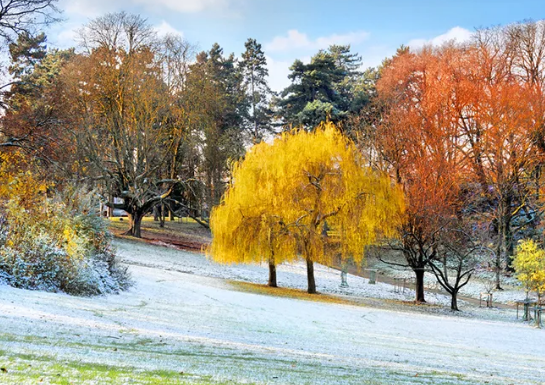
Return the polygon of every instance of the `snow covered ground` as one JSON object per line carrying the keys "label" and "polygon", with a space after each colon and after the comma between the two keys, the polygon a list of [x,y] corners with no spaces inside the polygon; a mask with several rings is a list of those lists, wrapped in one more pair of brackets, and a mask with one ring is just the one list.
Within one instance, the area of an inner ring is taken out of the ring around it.
{"label": "snow covered ground", "polygon": [[[514,277],[508,278],[502,275],[501,282],[502,290],[492,290],[494,304],[495,303],[514,305],[516,300],[523,300],[526,296],[526,294],[521,286]],[[478,300],[481,294],[494,287],[495,277],[495,273],[488,271],[479,271],[474,273],[468,284],[460,290],[460,295],[473,298]],[[404,269],[394,266],[388,265],[382,262],[377,262],[373,267],[377,269],[382,273],[390,277],[398,277],[407,278],[414,285],[414,273],[409,269]],[[436,277],[430,272],[425,272],[425,286],[428,288],[443,290],[441,286],[437,283]],[[535,293],[531,293],[530,297],[536,299]]]}
{"label": "snow covered ground", "polygon": [[[154,248],[150,249],[150,245],[124,242],[118,242],[117,247],[120,258],[127,263],[150,267],[158,267],[168,270],[201,275],[210,277],[265,284],[268,278],[268,265],[221,265],[213,262],[196,253],[181,252],[171,248]],[[407,301],[412,301],[415,297],[415,291],[408,288],[401,292],[396,292],[393,286],[379,282],[373,285],[369,284],[367,279],[356,276],[349,275],[348,280],[349,288],[340,288],[341,278],[338,270],[315,264],[315,274],[318,291],[325,293]],[[280,265],[277,269],[277,280],[279,286],[306,290],[307,286],[306,269],[306,263]],[[428,299],[430,303],[450,304],[450,298],[443,295],[435,295],[431,294]],[[148,258],[144,257],[150,252],[154,252],[155,258]],[[183,261],[180,260],[180,255],[183,255]]]}
{"label": "snow covered ground", "polygon": [[[258,266],[219,266],[208,261],[202,255],[118,240],[119,255],[129,264],[135,283],[133,289],[119,295],[89,298],[70,297],[65,295],[20,290],[0,285],[0,383],[130,383],[238,383],[285,384],[543,384],[545,380],[545,331],[514,320],[514,314],[505,312],[491,320],[412,312],[403,312],[364,306],[342,305],[273,297],[235,291],[225,278],[265,283],[268,269]],[[412,299],[412,293],[398,294],[388,284],[369,285],[364,278],[349,276],[350,288],[346,291],[339,289],[340,278],[337,271],[319,267],[316,278],[319,291],[366,297]],[[279,285],[305,288],[306,281],[303,266],[280,266]],[[447,298],[437,295],[436,302],[443,303]]]}

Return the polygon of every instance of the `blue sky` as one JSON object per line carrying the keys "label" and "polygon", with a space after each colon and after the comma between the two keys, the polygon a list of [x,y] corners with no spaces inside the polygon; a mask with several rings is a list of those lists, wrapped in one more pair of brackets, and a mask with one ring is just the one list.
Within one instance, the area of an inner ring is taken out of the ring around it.
{"label": "blue sky", "polygon": [[59,0],[59,6],[64,12],[64,22],[53,27],[48,32],[50,46],[66,47],[75,45],[74,38],[79,27],[96,16],[121,10],[142,15],[162,33],[169,32],[179,33],[202,50],[208,50],[214,42],[218,42],[227,53],[234,52],[238,55],[243,51],[245,41],[250,37],[257,39],[263,46],[269,62],[270,82],[273,89],[279,90],[288,84],[287,76],[289,67],[297,57],[306,61],[321,48],[326,48],[330,44],[351,44],[353,51],[361,54],[365,66],[379,65],[383,58],[392,55],[401,44],[417,47],[429,42],[438,43],[451,39],[466,40],[475,28],[503,25],[527,19],[545,19],[545,1],[465,0],[422,0],[414,1],[392,0],[336,0],[98,0]]}

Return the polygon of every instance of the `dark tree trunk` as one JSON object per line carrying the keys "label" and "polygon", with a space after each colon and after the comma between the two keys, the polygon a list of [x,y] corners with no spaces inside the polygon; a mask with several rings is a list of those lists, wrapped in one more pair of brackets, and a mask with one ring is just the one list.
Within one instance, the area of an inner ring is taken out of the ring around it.
{"label": "dark tree trunk", "polygon": [[458,292],[457,290],[453,290],[451,294],[451,310],[455,311],[459,311],[458,307],[457,306],[457,296]]}
{"label": "dark tree trunk", "polygon": [[307,264],[307,271],[308,289],[308,293],[313,294],[317,294],[316,287],[314,274],[314,270],[313,261],[307,258],[306,262]]}
{"label": "dark tree trunk", "polygon": [[141,223],[144,216],[144,212],[138,211],[135,213],[129,214],[129,230],[124,234],[129,235],[137,238],[141,238]]}
{"label": "dark tree trunk", "polygon": [[277,287],[277,279],[276,266],[274,261],[270,259],[269,264],[269,275],[268,286],[273,287]]}
{"label": "dark tree trunk", "polygon": [[512,220],[511,215],[507,215],[504,221],[504,234],[503,239],[505,244],[504,246],[506,261],[506,270],[514,273],[514,269],[512,265],[514,253],[513,233],[511,229],[511,224]]}
{"label": "dark tree trunk", "polygon": [[498,290],[503,290],[503,288],[501,286],[501,265],[500,256],[499,254],[496,258],[495,266],[496,274],[495,281],[496,279],[496,284],[495,289]]}
{"label": "dark tree trunk", "polygon": [[165,212],[165,205],[162,203],[160,206],[160,216],[159,214],[160,222],[160,227],[163,228],[164,228],[165,222],[166,213]]}
{"label": "dark tree trunk", "polygon": [[425,274],[424,268],[416,268],[418,269],[414,269],[414,270],[416,277],[415,285],[416,297],[415,299],[416,303],[425,303],[424,288],[424,272]]}
{"label": "dark tree trunk", "polygon": [[[112,218],[113,216],[113,206],[108,206],[107,209],[107,216],[108,218]],[[109,195],[109,201],[112,205],[114,203],[114,199],[112,195]]]}

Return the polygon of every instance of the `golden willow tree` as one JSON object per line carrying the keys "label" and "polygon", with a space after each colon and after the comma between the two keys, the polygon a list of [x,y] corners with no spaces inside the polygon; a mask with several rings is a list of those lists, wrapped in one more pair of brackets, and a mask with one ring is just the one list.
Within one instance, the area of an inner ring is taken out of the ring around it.
{"label": "golden willow tree", "polygon": [[[269,285],[276,286],[276,275],[275,266],[279,263],[292,261],[302,258],[307,262],[308,293],[316,293],[314,273],[314,262],[330,265],[338,255],[344,260],[351,258],[358,263],[363,259],[365,247],[376,242],[380,236],[394,237],[401,221],[404,204],[402,192],[392,184],[389,178],[365,166],[365,162],[353,144],[338,131],[333,124],[328,123],[309,133],[301,130],[283,134],[271,144],[263,142],[253,147],[244,159],[233,167],[233,183],[224,196],[221,204],[212,211],[211,222],[213,240],[208,252],[219,263],[255,263],[268,262],[270,267]],[[337,235],[329,237],[324,230],[325,223]]]}

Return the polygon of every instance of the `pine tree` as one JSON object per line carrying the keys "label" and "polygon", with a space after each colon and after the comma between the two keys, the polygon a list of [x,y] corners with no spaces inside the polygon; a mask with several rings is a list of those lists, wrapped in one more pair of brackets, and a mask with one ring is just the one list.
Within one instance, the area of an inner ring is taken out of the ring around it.
{"label": "pine tree", "polygon": [[256,40],[249,38],[245,44],[246,49],[242,56],[240,67],[243,74],[247,97],[251,110],[251,114],[248,118],[253,134],[253,139],[254,143],[259,142],[262,136],[262,131],[271,131],[271,111],[268,105],[270,97],[272,94],[267,81],[268,73],[266,58],[261,46]]}
{"label": "pine tree", "polygon": [[364,80],[360,69],[362,61],[360,56],[350,52],[350,45],[332,45],[326,50],[319,51],[307,65],[297,59],[290,68],[291,72],[288,78],[293,82],[282,93],[277,103],[279,109],[278,114],[286,127],[303,126],[307,128],[312,128],[325,121],[330,121],[343,124],[352,116],[357,115],[364,106],[368,104],[371,96],[366,88],[360,85]]}

